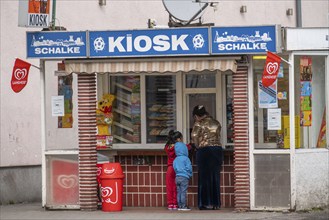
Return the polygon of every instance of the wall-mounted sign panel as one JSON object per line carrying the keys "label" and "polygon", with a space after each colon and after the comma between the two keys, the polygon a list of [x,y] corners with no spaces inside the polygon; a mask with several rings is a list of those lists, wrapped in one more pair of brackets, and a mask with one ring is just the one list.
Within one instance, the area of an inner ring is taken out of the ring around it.
{"label": "wall-mounted sign panel", "polygon": [[211,54],[253,54],[266,53],[266,51],[277,52],[277,43],[276,26],[257,26],[253,27],[212,27],[211,30],[212,43],[211,46]]}
{"label": "wall-mounted sign panel", "polygon": [[86,32],[27,32],[27,58],[68,58],[83,57],[87,57],[87,52],[86,45],[87,47],[86,36]]}
{"label": "wall-mounted sign panel", "polygon": [[298,50],[329,50],[329,29],[328,27],[324,28],[286,28],[285,30],[286,42],[286,47],[285,49],[289,51]]}
{"label": "wall-mounted sign panel", "polygon": [[19,3],[19,11],[18,26],[23,27],[35,27],[40,28],[45,27],[49,27],[50,13],[49,14],[50,4],[50,0],[20,0]]}
{"label": "wall-mounted sign panel", "polygon": [[90,57],[130,57],[139,56],[137,57],[146,56],[164,56],[173,55],[177,56],[182,55],[209,55],[209,28],[175,28],[171,29],[159,29],[137,30],[111,31],[89,31]]}
{"label": "wall-mounted sign panel", "polygon": [[157,29],[137,30],[103,31],[59,32],[46,31],[36,32],[27,32],[27,58],[96,58],[125,57],[149,57],[172,56],[199,56],[241,54],[260,54],[268,51],[280,53],[281,43],[280,45],[278,26],[272,26],[244,27],[210,27]]}

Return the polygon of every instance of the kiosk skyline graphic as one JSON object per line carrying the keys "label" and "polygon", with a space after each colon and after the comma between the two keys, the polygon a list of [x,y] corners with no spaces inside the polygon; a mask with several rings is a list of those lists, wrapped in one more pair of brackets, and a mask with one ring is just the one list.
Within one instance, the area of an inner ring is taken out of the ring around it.
{"label": "kiosk skyline graphic", "polygon": [[272,38],[271,38],[269,33],[264,33],[261,35],[260,36],[260,31],[255,31],[255,34],[253,35],[249,35],[245,34],[239,35],[241,36],[231,34],[231,35],[226,31],[222,33],[221,37],[217,30],[214,39],[214,43],[234,42],[249,42],[253,43],[258,42],[267,42],[272,41]]}
{"label": "kiosk skyline graphic", "polygon": [[74,37],[75,36],[71,35],[70,34],[69,39],[58,39],[56,40],[44,39],[44,36],[40,36],[38,40],[37,41],[34,34],[31,43],[31,47],[49,46],[61,46],[68,47],[77,46],[81,46],[85,45],[85,44],[82,39],[84,39],[81,37],[77,37],[75,40]]}

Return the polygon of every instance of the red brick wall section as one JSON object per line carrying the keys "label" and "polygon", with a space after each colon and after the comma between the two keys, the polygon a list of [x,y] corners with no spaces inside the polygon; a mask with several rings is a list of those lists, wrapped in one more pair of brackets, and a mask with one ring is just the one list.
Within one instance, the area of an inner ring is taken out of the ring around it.
{"label": "red brick wall section", "polygon": [[78,74],[78,123],[79,145],[79,192],[80,210],[97,210],[97,183],[96,178],[97,168],[96,166],[97,162],[96,139],[96,78],[95,74]]}
{"label": "red brick wall section", "polygon": [[[123,206],[144,207],[167,207],[166,198],[166,188],[165,181],[167,165],[167,157],[162,155],[156,156],[130,155],[126,156],[116,156],[116,161],[120,163],[125,174],[124,183],[124,187]],[[225,151],[224,156],[224,161],[221,173],[221,190],[222,208],[230,208],[234,207],[234,187],[233,176],[234,178],[233,169],[233,153],[230,151]],[[195,161],[195,156],[192,156],[193,174],[188,191],[188,205],[191,207],[197,207],[197,188],[198,180],[197,169]]]}
{"label": "red brick wall section", "polygon": [[244,65],[238,65],[237,72],[233,74],[233,113],[234,135],[234,177],[235,209],[242,211],[250,209],[250,193],[249,158],[248,118],[248,67]]}

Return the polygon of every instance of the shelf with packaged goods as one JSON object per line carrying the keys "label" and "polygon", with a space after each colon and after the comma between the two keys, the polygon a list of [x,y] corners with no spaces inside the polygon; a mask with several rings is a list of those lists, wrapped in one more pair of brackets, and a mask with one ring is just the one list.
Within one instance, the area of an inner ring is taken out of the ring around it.
{"label": "shelf with packaged goods", "polygon": [[149,131],[149,135],[152,136],[167,136],[170,130],[174,128],[153,128]]}
{"label": "shelf with packaged goods", "polygon": [[122,143],[126,144],[139,143],[141,138],[140,131],[141,128],[140,123],[140,109],[140,78],[137,76],[112,76],[111,79],[111,89],[112,93],[116,96],[113,107],[113,129],[112,131],[114,139],[114,143]]}
{"label": "shelf with packaged goods", "polygon": [[129,127],[118,122],[114,122],[113,125],[120,127],[131,132],[134,132],[133,128]]}
{"label": "shelf with packaged goods", "polygon": [[129,105],[131,105],[131,101],[125,99],[121,97],[117,96],[116,99]]}
{"label": "shelf with packaged goods", "polygon": [[114,108],[113,110],[116,112],[129,118],[132,118],[132,115],[129,113],[127,113],[121,110]]}
{"label": "shelf with packaged goods", "polygon": [[133,142],[124,138],[117,135],[113,135],[114,138],[119,140],[125,143],[133,143]]}
{"label": "shelf with packaged goods", "polygon": [[116,86],[123,89],[132,93],[132,88],[130,88],[119,83],[115,83],[115,87]]}

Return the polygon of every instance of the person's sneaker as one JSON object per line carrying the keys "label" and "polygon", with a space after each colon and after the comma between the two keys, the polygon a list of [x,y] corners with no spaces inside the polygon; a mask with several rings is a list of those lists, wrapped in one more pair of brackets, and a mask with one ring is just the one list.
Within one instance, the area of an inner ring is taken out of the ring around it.
{"label": "person's sneaker", "polygon": [[177,209],[180,211],[190,211],[192,210],[188,207],[187,206],[183,207]]}
{"label": "person's sneaker", "polygon": [[173,210],[178,210],[178,205],[173,205]]}
{"label": "person's sneaker", "polygon": [[175,205],[170,204],[169,206],[168,204],[168,210],[173,210],[174,206]]}

